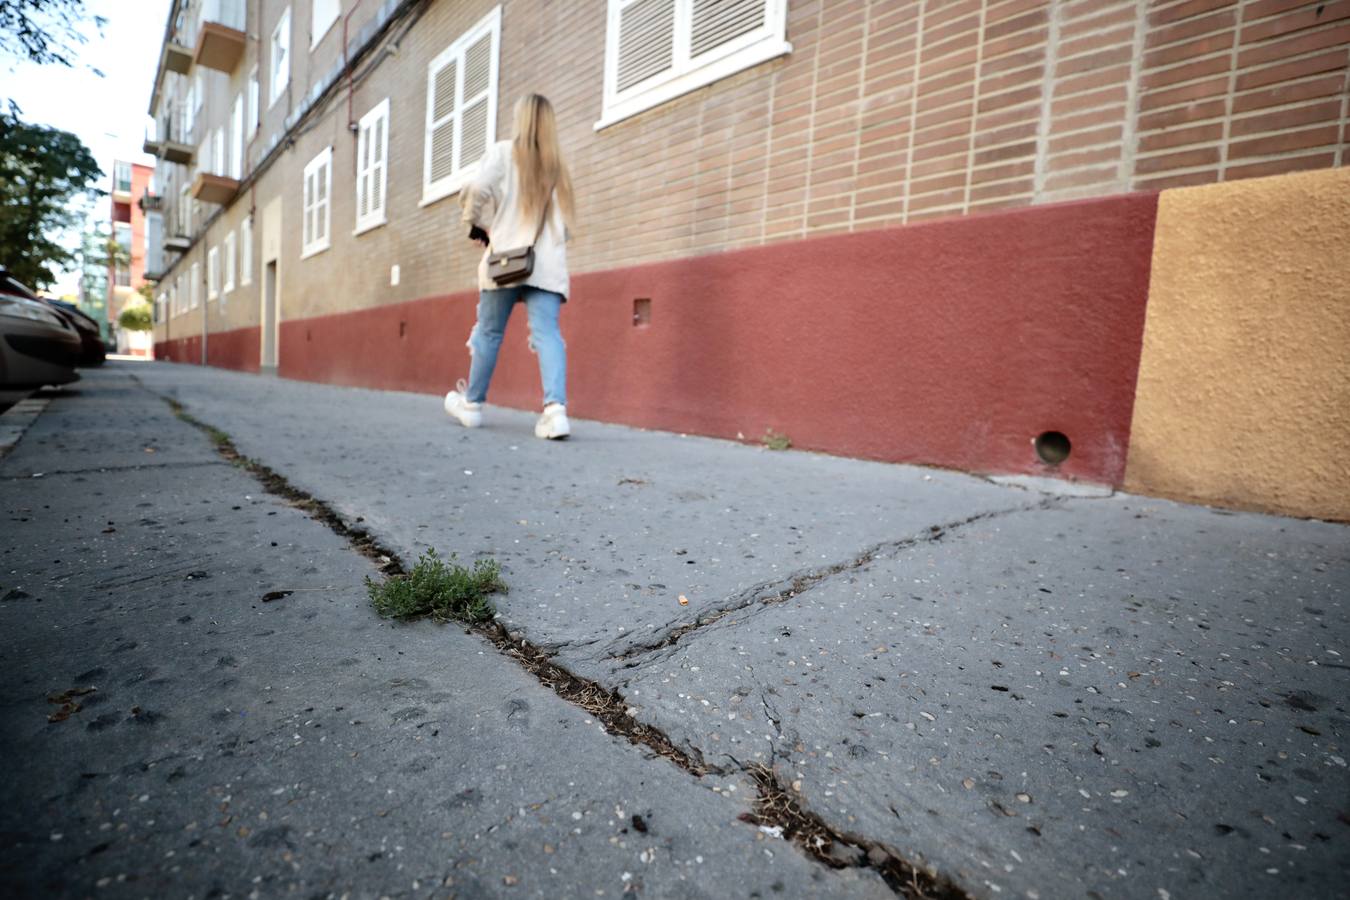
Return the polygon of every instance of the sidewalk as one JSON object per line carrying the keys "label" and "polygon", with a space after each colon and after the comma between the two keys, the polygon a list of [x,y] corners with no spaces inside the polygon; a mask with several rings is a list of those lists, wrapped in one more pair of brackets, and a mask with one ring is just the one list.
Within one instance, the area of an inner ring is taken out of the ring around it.
{"label": "sidewalk", "polygon": [[[213,883],[238,892],[248,871],[315,890],[429,894],[451,868],[482,894],[557,896],[640,889],[649,896],[890,895],[875,867],[845,853],[834,870],[736,817],[752,808],[755,765],[765,765],[832,829],[931,866],[974,897],[1339,897],[1347,864],[1346,636],[1350,636],[1350,531],[1343,526],[1212,510],[1141,497],[1057,497],[950,472],[875,464],[578,422],[569,443],[535,441],[531,416],[490,408],[482,431],[451,426],[435,398],[305,384],[160,363],[110,366],[50,405],[0,467],[0,496],[17,535],[2,547],[27,596],[3,603],[4,732],[26,762],[20,799],[5,815],[4,881],[39,839],[50,878],[149,868],[171,885],[170,848],[187,874],[214,860]],[[322,525],[268,495],[148,392],[174,397],[190,414],[412,563],[424,549],[500,560],[511,593],[496,600],[504,621],[573,672],[619,691],[637,718],[725,774],[698,778],[598,730],[481,639],[435,625],[387,626],[370,612],[360,580],[374,569]],[[123,709],[100,731],[95,706],[48,726],[44,696],[92,680],[131,698],[153,688],[160,724],[139,730]],[[194,864],[180,817],[208,826],[195,800],[238,805],[246,783],[248,815],[290,816],[280,837],[248,846],[275,824],[213,830],[214,849]],[[115,806],[135,811],[142,790],[166,805],[128,830],[155,850],[154,859],[121,840],[77,867]],[[82,766],[113,739],[117,766],[167,757],[154,769],[84,778],[75,769],[43,775],[54,746]],[[136,540],[103,526],[103,508],[153,502]],[[534,797],[583,814],[584,834],[535,822]],[[96,480],[103,498],[69,484],[95,467],[146,463],[156,466]],[[639,842],[611,806],[659,824]],[[263,606],[256,598],[282,585],[318,589]],[[381,742],[361,745],[351,719],[380,724]],[[177,736],[156,749],[155,726]]]}

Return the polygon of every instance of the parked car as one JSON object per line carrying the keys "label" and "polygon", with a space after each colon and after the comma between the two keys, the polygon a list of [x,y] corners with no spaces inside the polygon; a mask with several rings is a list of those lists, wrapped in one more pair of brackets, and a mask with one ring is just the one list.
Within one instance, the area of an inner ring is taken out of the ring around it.
{"label": "parked car", "polygon": [[47,304],[10,289],[10,279],[0,280],[0,387],[9,390],[23,390],[68,383],[79,379],[75,367],[81,358],[82,340],[76,328]]}
{"label": "parked car", "polygon": [[59,300],[40,297],[24,284],[16,279],[4,268],[0,266],[0,294],[24,298],[46,304],[74,328],[81,338],[82,346],[81,354],[77,365],[85,367],[104,365],[108,349],[102,338],[101,328],[97,322],[73,304]]}
{"label": "parked car", "polygon": [[106,362],[107,348],[102,338],[101,328],[96,321],[73,304],[59,300],[43,298],[48,305],[74,327],[81,339],[82,345],[81,354],[77,365],[81,367],[101,366]]}

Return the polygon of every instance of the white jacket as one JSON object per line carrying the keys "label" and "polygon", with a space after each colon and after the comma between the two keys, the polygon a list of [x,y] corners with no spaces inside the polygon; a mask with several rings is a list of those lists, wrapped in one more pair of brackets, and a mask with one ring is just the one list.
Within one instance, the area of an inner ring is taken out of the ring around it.
{"label": "white jacket", "polygon": [[[511,141],[500,141],[493,145],[484,156],[474,177],[464,188],[462,221],[467,225],[476,225],[489,233],[491,243],[479,263],[478,280],[480,291],[499,287],[487,276],[487,258],[492,253],[529,246],[539,225],[538,219],[527,221],[522,219],[518,180],[513,158]],[[569,276],[566,258],[566,230],[555,190],[552,203],[548,206],[548,220],[534,245],[534,262],[532,274],[522,283],[559,294],[565,299],[569,290]]]}

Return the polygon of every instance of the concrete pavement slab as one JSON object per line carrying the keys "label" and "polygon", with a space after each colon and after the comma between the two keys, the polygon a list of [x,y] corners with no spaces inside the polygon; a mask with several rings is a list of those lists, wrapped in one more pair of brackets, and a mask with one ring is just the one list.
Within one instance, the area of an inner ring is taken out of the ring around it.
{"label": "concrete pavement slab", "polygon": [[962,474],[798,453],[776,453],[731,443],[579,421],[569,442],[541,442],[532,436],[533,416],[489,407],[486,428],[468,432],[444,416],[439,398],[293,382],[182,366],[156,365],[135,370],[149,388],[182,401],[193,415],[231,435],[238,449],[377,533],[410,563],[428,546],[464,557],[488,554],[499,560],[513,591],[499,603],[506,621],[580,673],[598,678],[624,666],[624,655],[708,614],[790,588],[794,577],[848,561],[872,544],[915,537],[938,525],[1032,506],[1040,497]]}
{"label": "concrete pavement slab", "polygon": [[[0,892],[8,896],[599,896],[891,896],[869,870],[831,871],[738,819],[749,805],[748,784],[712,777],[700,780],[605,733],[584,712],[562,701],[484,641],[450,626],[383,623],[370,609],[361,581],[374,567],[324,526],[262,491],[252,476],[200,451],[210,442],[115,368],[86,377],[79,397],[58,398],[0,468],[0,753],[8,764],[0,813]],[[167,460],[201,460],[196,466],[118,468],[114,448],[136,457],[152,436]],[[59,447],[59,474],[31,479],[29,460]]]}
{"label": "concrete pavement slab", "polygon": [[1054,897],[1336,897],[1344,890],[1347,832],[1350,635],[1350,533],[1343,526],[1227,513],[1141,498],[1120,497],[1098,501],[1068,501],[1054,508],[981,522],[831,579],[788,603],[753,607],[684,637],[678,646],[650,656],[621,688],[643,716],[678,741],[700,746],[708,759],[774,764],[824,818],[926,858],[976,894]]}
{"label": "concrete pavement slab", "polygon": [[310,385],[181,367],[137,369],[150,388],[179,397],[200,418],[231,433],[239,448],[363,525],[408,558],[427,547],[501,559],[513,591],[501,604],[507,620],[574,670],[621,690],[639,717],[710,760],[742,767],[767,760],[833,828],[884,842],[937,866],[976,896],[1266,896],[1289,888],[1306,897],[1337,896],[1345,863],[1345,690],[1336,691],[1347,636],[1345,526],[1236,514],[1127,497],[1074,499],[951,473],[797,454],[584,423],[565,446],[535,441],[529,415],[492,410],[485,430],[467,432],[445,422],[437,398]]}

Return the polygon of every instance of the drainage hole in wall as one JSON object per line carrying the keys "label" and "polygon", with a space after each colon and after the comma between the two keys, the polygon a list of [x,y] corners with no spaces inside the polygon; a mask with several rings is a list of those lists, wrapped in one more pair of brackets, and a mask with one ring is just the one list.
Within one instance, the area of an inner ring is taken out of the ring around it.
{"label": "drainage hole in wall", "polygon": [[1046,431],[1037,436],[1034,440],[1034,448],[1041,461],[1052,466],[1060,464],[1069,457],[1071,450],[1071,442],[1066,435],[1058,431]]}
{"label": "drainage hole in wall", "polygon": [[651,300],[648,298],[638,298],[634,300],[632,322],[635,327],[642,327],[649,326],[651,321]]}

